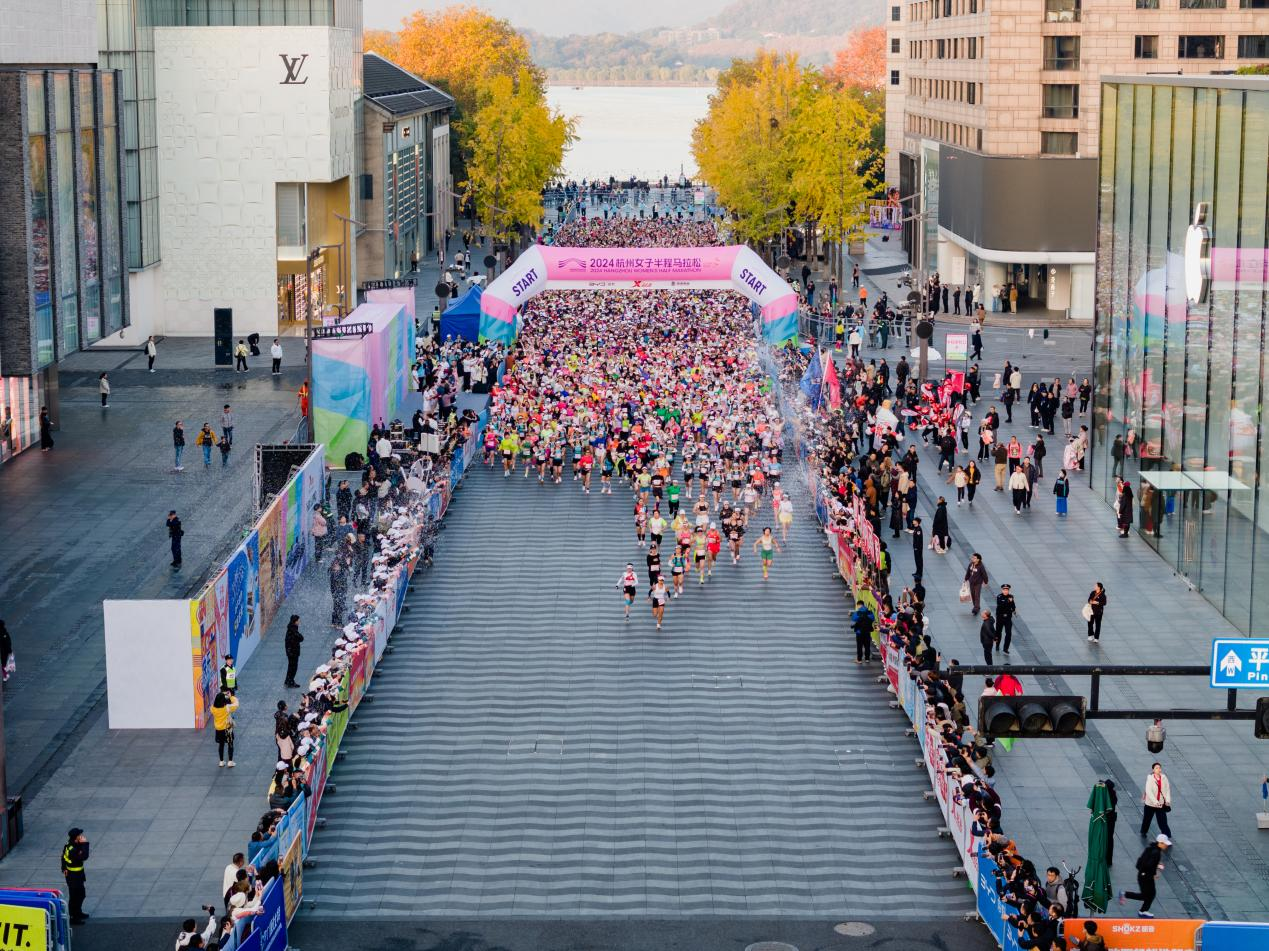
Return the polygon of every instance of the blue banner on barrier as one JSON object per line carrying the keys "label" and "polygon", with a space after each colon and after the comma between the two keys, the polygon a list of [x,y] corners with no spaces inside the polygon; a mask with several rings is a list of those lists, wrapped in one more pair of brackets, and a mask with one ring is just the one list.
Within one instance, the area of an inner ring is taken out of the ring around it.
{"label": "blue banner on barrier", "polygon": [[264,892],[262,900],[263,913],[250,919],[253,929],[250,935],[236,946],[235,951],[285,951],[287,944],[286,913],[282,879],[278,877],[270,881]]}
{"label": "blue banner on barrier", "polygon": [[984,924],[990,931],[1003,951],[1021,951],[1017,936],[1017,930],[1004,919],[1002,915],[1016,912],[1013,908],[1005,904],[999,894],[997,884],[997,867],[980,849],[978,868],[977,907],[978,913]]}
{"label": "blue banner on barrier", "polygon": [[1200,931],[1202,951],[1264,951],[1269,948],[1269,924],[1259,923],[1217,922],[1205,922]]}

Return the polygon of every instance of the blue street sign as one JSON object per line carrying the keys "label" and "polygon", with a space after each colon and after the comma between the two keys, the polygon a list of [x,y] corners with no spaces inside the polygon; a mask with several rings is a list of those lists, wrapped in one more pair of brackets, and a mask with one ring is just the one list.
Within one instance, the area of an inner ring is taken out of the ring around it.
{"label": "blue street sign", "polygon": [[1225,689],[1259,689],[1269,691],[1269,639],[1227,638],[1215,638],[1212,643],[1210,687]]}

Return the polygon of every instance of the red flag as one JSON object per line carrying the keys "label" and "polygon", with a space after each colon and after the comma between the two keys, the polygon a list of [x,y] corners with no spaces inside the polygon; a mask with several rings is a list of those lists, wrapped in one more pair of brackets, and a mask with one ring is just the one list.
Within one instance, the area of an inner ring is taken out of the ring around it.
{"label": "red flag", "polygon": [[824,362],[823,386],[827,391],[830,408],[839,409],[841,401],[839,381],[834,362],[830,354]]}

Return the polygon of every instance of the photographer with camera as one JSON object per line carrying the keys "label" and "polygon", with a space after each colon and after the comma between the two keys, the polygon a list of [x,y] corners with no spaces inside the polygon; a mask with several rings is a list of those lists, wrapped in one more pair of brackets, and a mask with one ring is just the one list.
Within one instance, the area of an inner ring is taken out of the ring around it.
{"label": "photographer with camera", "polygon": [[198,932],[196,920],[191,918],[185,920],[175,942],[175,951],[186,951],[186,949],[200,949],[205,948],[217,930],[218,925],[215,908],[206,904],[203,909],[209,916],[206,926],[202,932]]}

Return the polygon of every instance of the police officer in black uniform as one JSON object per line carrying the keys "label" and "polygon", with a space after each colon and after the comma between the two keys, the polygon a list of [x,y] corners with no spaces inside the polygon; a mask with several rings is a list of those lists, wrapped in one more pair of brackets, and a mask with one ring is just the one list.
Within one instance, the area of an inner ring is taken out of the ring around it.
{"label": "police officer in black uniform", "polygon": [[67,884],[70,920],[72,925],[83,925],[90,916],[83,912],[82,906],[86,893],[85,861],[89,858],[90,845],[81,828],[71,828],[68,834],[68,840],[61,857],[61,869]]}

